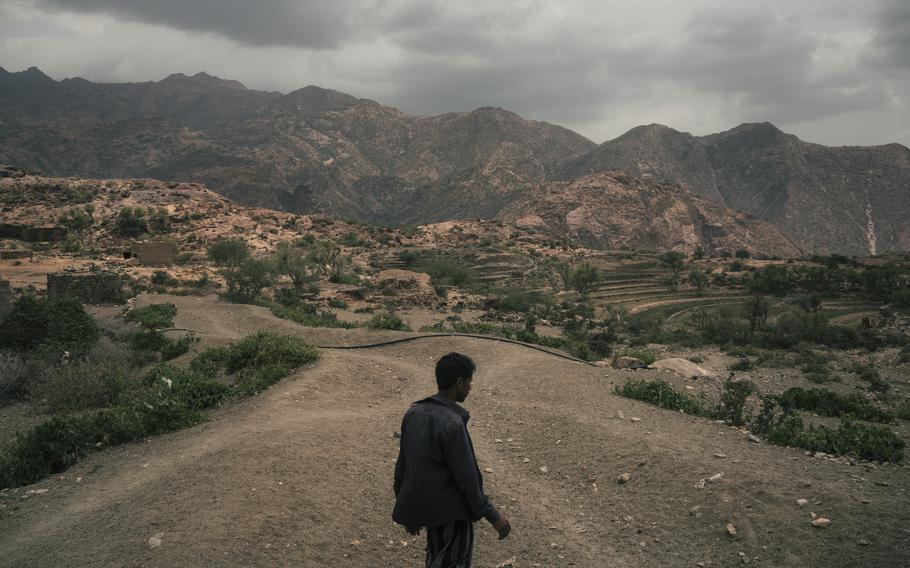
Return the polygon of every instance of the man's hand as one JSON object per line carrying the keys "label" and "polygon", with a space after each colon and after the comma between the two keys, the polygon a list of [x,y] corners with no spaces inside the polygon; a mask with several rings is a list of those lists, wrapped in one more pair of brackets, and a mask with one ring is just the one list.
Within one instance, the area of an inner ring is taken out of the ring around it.
{"label": "man's hand", "polygon": [[502,514],[497,521],[493,525],[494,529],[498,532],[499,540],[505,539],[509,535],[511,531],[511,526],[509,520]]}
{"label": "man's hand", "polygon": [[405,527],[408,534],[415,536],[419,536],[421,528],[422,527],[415,527],[407,526],[409,527]]}

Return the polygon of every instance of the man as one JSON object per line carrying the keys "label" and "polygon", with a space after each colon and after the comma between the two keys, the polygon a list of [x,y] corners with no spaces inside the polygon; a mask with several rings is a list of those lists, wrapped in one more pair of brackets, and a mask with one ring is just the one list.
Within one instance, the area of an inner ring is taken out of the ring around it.
{"label": "man", "polygon": [[404,525],[409,534],[417,535],[424,526],[427,530],[426,568],[470,568],[473,548],[474,523],[482,517],[490,522],[498,533],[500,540],[507,537],[511,529],[509,521],[497,511],[483,491],[483,482],[467,427],[469,412],[457,403],[464,402],[472,387],[475,364],[469,357],[458,353],[449,353],[438,360],[435,371],[438,393],[413,404],[404,417],[401,430],[400,450],[395,469],[394,487],[396,498],[393,514],[394,522]]}

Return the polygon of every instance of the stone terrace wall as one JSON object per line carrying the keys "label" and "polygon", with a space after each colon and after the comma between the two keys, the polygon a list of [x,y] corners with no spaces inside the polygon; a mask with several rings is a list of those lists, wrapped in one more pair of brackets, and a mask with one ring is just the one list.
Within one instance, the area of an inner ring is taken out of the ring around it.
{"label": "stone terrace wall", "polygon": [[123,281],[119,274],[107,272],[59,272],[47,274],[47,287],[48,297],[72,297],[89,304],[119,304],[124,302]]}

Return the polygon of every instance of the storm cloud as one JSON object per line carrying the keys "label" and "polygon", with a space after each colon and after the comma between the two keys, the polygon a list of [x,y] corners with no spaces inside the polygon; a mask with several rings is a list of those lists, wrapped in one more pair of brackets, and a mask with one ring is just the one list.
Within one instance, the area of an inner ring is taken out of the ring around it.
{"label": "storm cloud", "polygon": [[486,105],[503,107],[527,117],[562,124],[600,142],[640,123],[658,122],[699,135],[728,128],[742,122],[769,121],[808,140],[831,144],[871,144],[895,141],[910,145],[910,4],[902,0],[771,0],[759,3],[742,0],[642,0],[633,3],[608,0],[448,0],[352,0],[343,3],[308,0],[264,0],[255,3],[238,0],[8,0],[0,5],[4,28],[29,30],[0,40],[0,65],[12,69],[36,65],[57,78],[79,75],[95,81],[156,80],[173,72],[195,73],[200,70],[238,80],[253,88],[289,91],[311,83],[333,88],[422,115],[467,110]]}

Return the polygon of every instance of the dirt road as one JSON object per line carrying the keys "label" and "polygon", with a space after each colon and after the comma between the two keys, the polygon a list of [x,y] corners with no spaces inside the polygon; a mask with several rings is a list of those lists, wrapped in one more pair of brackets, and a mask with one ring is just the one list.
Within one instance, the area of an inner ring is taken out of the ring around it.
{"label": "dirt road", "polygon": [[[910,566],[908,469],[891,466],[853,467],[807,457],[800,451],[749,442],[743,434],[724,425],[658,409],[610,394],[619,372],[585,366],[517,346],[465,338],[429,339],[366,351],[324,351],[323,358],[260,395],[215,411],[206,424],[147,441],[98,453],[61,475],[5,495],[0,513],[0,567],[112,566],[191,567],[204,566],[417,567],[422,565],[423,543],[392,523],[392,475],[400,418],[410,402],[433,392],[432,365],[445,352],[456,350],[472,355],[479,366],[474,390],[466,405],[473,415],[470,426],[489,492],[515,526],[511,538],[498,543],[490,526],[479,524],[475,566],[491,568],[515,556],[514,566],[638,567],[711,566]],[[207,299],[173,297],[179,308],[176,326],[214,331],[206,340],[218,344],[263,328],[298,334],[320,343],[359,342],[398,333],[360,330],[316,330],[273,318],[266,310],[249,306],[229,306]],[[811,511],[833,520],[826,530],[810,526]],[[718,472],[723,478],[698,490],[695,483]],[[631,472],[631,482],[620,485],[616,477]],[[735,537],[726,532],[728,522],[736,527]]]}

